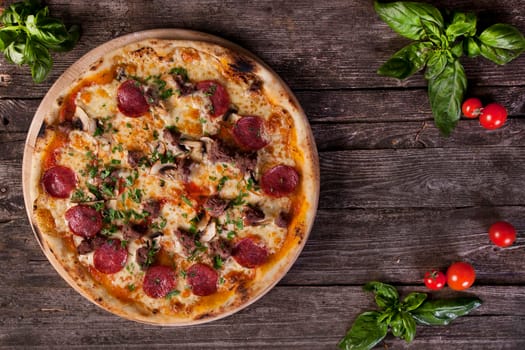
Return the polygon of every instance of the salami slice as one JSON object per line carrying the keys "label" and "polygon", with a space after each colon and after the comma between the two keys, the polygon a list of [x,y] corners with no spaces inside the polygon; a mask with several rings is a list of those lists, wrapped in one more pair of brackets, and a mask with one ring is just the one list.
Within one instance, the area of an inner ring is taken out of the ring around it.
{"label": "salami slice", "polygon": [[46,192],[53,197],[58,198],[68,198],[71,192],[76,186],[76,179],[75,174],[73,170],[67,167],[61,166],[55,166],[46,170],[41,178],[41,182]]}
{"label": "salami slice", "polygon": [[117,103],[119,111],[125,115],[129,117],[138,117],[146,113],[149,109],[149,105],[144,95],[144,93],[140,83],[134,80],[127,80],[118,87],[117,93]]}
{"label": "salami slice", "polygon": [[166,266],[158,265],[156,266],[151,266],[146,272],[143,283],[143,289],[146,294],[152,298],[160,298],[164,297],[171,291],[175,288],[176,283],[175,281],[176,277],[174,272],[172,268]]}
{"label": "salami slice", "polygon": [[215,293],[217,290],[218,274],[214,269],[207,265],[200,263],[198,263],[191,266],[187,271],[187,276],[188,282],[191,287],[193,294],[200,296],[206,296]]}
{"label": "salami slice", "polygon": [[102,245],[95,250],[93,258],[94,263],[94,267],[99,271],[106,274],[112,274],[116,273],[122,269],[125,265],[127,260],[128,253],[126,248],[122,246],[120,239],[109,239]]}
{"label": "salami slice", "polygon": [[236,122],[233,128],[233,135],[236,142],[240,147],[249,150],[256,151],[266,146],[268,143],[264,133],[264,123],[263,119],[257,116],[244,116]]}
{"label": "salami slice", "polygon": [[197,83],[196,85],[197,89],[202,91],[211,97],[210,98],[212,105],[212,109],[209,113],[214,117],[218,117],[222,115],[227,112],[230,106],[230,99],[229,95],[227,91],[223,85],[215,81],[211,80],[205,80]]}
{"label": "salami slice", "polygon": [[74,234],[87,238],[93,237],[101,230],[102,226],[102,217],[100,213],[91,207],[84,205],[78,205],[73,207],[72,207],[65,212],[65,217],[68,222],[69,227]]}
{"label": "salami slice", "polygon": [[291,194],[297,187],[299,183],[299,175],[294,168],[286,165],[278,165],[264,172],[261,178],[261,188],[266,194],[275,197],[282,197]]}
{"label": "salami slice", "polygon": [[266,248],[256,243],[253,239],[248,237],[243,239],[237,243],[233,249],[232,254],[234,258],[241,266],[249,268],[254,268],[260,266],[266,262],[268,258],[268,252]]}

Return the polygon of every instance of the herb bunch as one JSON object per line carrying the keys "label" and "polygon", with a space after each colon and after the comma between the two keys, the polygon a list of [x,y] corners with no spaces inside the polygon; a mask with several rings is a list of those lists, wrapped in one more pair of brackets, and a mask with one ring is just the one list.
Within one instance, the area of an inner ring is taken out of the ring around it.
{"label": "herb bunch", "polygon": [[356,319],[346,335],[338,344],[339,348],[346,350],[367,350],[372,348],[384,338],[389,330],[395,336],[403,339],[407,342],[411,342],[414,338],[416,333],[416,324],[432,326],[433,325],[446,325],[458,317],[465,315],[482,304],[481,300],[474,297],[462,297],[453,299],[427,300],[427,294],[416,292],[409,293],[401,302],[398,292],[394,286],[379,282],[369,282],[363,287],[365,291],[372,291],[375,295],[375,300],[381,311],[370,311],[360,314]]}
{"label": "herb bunch", "polygon": [[482,56],[499,65],[506,64],[520,55],[525,49],[525,39],[521,32],[513,26],[505,24],[494,24],[478,34],[476,15],[472,13],[454,12],[445,17],[438,9],[429,4],[402,1],[387,3],[381,3],[376,0],[373,5],[380,18],[399,34],[415,41],[397,52],[379,68],[378,74],[401,79],[405,79],[425,68],[425,78],[428,82],[428,94],[436,125],[444,135],[450,135],[461,115],[461,106],[467,86],[467,78],[463,67],[459,60],[464,54],[470,57]]}
{"label": "herb bunch", "polygon": [[11,4],[0,16],[0,50],[9,62],[19,65],[26,65],[30,66],[33,80],[37,83],[43,82],[51,70],[53,62],[50,51],[62,52],[71,50],[78,41],[80,34],[79,26],[73,25],[68,30],[62,21],[49,16],[49,10],[47,6],[43,6],[39,0],[27,0]]}

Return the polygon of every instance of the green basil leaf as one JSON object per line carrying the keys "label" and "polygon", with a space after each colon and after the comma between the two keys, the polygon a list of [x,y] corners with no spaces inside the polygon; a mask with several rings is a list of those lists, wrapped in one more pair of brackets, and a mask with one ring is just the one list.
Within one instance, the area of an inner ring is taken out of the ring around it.
{"label": "green basil leaf", "polygon": [[42,45],[38,43],[33,43],[33,50],[35,54],[35,59],[33,62],[29,63],[31,67],[31,72],[33,80],[37,83],[39,83],[45,80],[49,74],[51,70],[53,62],[48,50]]}
{"label": "green basil leaf", "polygon": [[418,324],[425,325],[446,325],[458,317],[463,316],[481,305],[482,301],[480,299],[473,297],[459,297],[461,298],[430,301],[424,302],[419,308],[410,312]]}
{"label": "green basil leaf", "polygon": [[400,79],[404,79],[412,75],[423,68],[431,51],[432,43],[428,42],[416,42],[418,43],[413,43],[403,48],[397,52],[386,62],[378,69],[377,73],[381,75]]}
{"label": "green basil leaf", "polygon": [[367,350],[372,348],[376,345],[386,336],[388,328],[386,324],[377,322],[380,313],[373,311],[371,312],[366,312],[359,315],[346,335],[338,344],[338,348],[345,350]]}
{"label": "green basil leaf", "polygon": [[500,65],[508,63],[520,55],[525,49],[525,39],[522,33],[514,26],[503,24],[495,24],[483,31],[479,36],[480,46],[480,52],[482,56]]}
{"label": "green basil leaf", "polygon": [[415,40],[421,40],[425,38],[426,33],[421,23],[421,19],[432,22],[440,28],[444,27],[443,17],[438,9],[431,5],[422,3],[401,1],[388,3],[381,3],[376,0],[374,3],[374,7],[380,18],[390,26],[394,31],[403,36]]}
{"label": "green basil leaf", "polygon": [[6,59],[12,63],[19,65],[22,65],[25,61],[24,53],[26,44],[23,37],[20,37],[9,45],[6,48],[4,52]]}
{"label": "green basil leaf", "polygon": [[71,51],[78,41],[80,36],[80,27],[77,25],[72,25],[69,29],[67,39],[61,43],[56,45],[49,44],[45,45],[50,49],[54,51],[60,52]]}
{"label": "green basil leaf", "polygon": [[404,331],[402,338],[406,340],[405,341],[409,343],[410,342],[414,339],[416,332],[416,323],[412,315],[411,315],[407,312],[402,312],[401,314],[401,318]]}
{"label": "green basil leaf", "polygon": [[401,337],[404,333],[404,327],[403,325],[401,312],[397,312],[392,318],[390,323],[390,327],[392,334],[396,337]]}
{"label": "green basil leaf", "polygon": [[471,37],[464,41],[465,49],[466,53],[467,51],[467,56],[472,58],[480,55],[480,47],[476,39]]}
{"label": "green basil leaf", "polygon": [[463,54],[463,44],[460,42],[456,44],[450,49],[450,53],[451,53],[453,58],[455,59],[461,57]]}
{"label": "green basil leaf", "polygon": [[469,13],[456,12],[453,14],[452,23],[446,28],[446,34],[450,42],[454,42],[458,37],[463,36],[473,36],[476,34],[477,18],[475,14]]}
{"label": "green basil leaf", "polygon": [[425,33],[425,39],[430,41],[437,46],[448,46],[448,39],[443,34],[442,27],[436,25],[433,21],[429,21],[421,18],[421,24],[424,29]]}
{"label": "green basil leaf", "polygon": [[36,13],[42,6],[40,0],[24,0],[26,1],[17,2],[12,4],[6,9],[4,11],[0,17],[0,21],[5,25],[8,26],[20,24],[23,24],[29,14]]}
{"label": "green basil leaf", "polygon": [[377,304],[380,308],[385,308],[391,306],[393,306],[397,304],[399,300],[399,295],[395,287],[391,285],[379,282],[370,282],[364,285],[363,289],[366,291],[372,291],[375,295],[375,300]]}
{"label": "green basil leaf", "polygon": [[442,72],[428,82],[428,88],[429,98],[434,117],[435,123],[440,130],[444,135],[448,136],[454,128],[461,115],[461,106],[467,86],[467,79],[462,65],[457,59],[452,62],[448,62]]}
{"label": "green basil leaf", "polygon": [[428,294],[424,293],[413,292],[411,293],[405,297],[402,303],[403,308],[405,311],[409,311],[417,309],[426,299]]}
{"label": "green basil leaf", "polygon": [[0,31],[0,51],[4,51],[6,47],[16,40],[19,34],[17,30],[16,29],[8,28],[1,28]]}
{"label": "green basil leaf", "polygon": [[446,66],[448,61],[446,52],[442,50],[435,50],[430,56],[427,62],[427,65],[425,73],[425,78],[428,80],[432,79],[442,73]]}
{"label": "green basil leaf", "polygon": [[36,16],[31,15],[27,17],[26,25],[30,34],[44,44],[49,45],[56,45],[61,43],[68,39],[69,34],[64,24],[60,20],[48,17],[44,17],[39,14]]}

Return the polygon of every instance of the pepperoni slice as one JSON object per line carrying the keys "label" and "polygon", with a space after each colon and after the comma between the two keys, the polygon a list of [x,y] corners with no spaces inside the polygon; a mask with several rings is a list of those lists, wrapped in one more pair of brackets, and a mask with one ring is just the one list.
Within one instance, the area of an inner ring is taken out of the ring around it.
{"label": "pepperoni slice", "polygon": [[281,197],[292,193],[297,187],[299,183],[299,175],[296,170],[292,167],[285,165],[278,165],[264,172],[261,178],[261,187],[264,192],[268,195],[275,197]]}
{"label": "pepperoni slice", "polygon": [[193,294],[200,296],[206,296],[215,293],[217,290],[218,274],[214,269],[207,265],[200,263],[198,263],[193,265],[187,270],[188,282],[191,287]]}
{"label": "pepperoni slice", "polygon": [[211,100],[213,109],[209,113],[214,117],[218,117],[222,115],[227,112],[230,106],[230,99],[229,95],[227,91],[223,85],[215,81],[211,80],[205,80],[197,83],[196,86],[197,89],[202,91],[209,95]]}
{"label": "pepperoni slice", "polygon": [[244,116],[236,122],[233,128],[233,135],[235,140],[238,145],[245,149],[256,151],[266,146],[269,142],[265,139],[264,130],[264,123],[263,119],[257,116]]}
{"label": "pepperoni slice", "polygon": [[127,80],[120,85],[117,91],[117,99],[118,109],[125,115],[129,117],[138,117],[146,113],[149,109],[149,105],[145,97],[144,98],[144,93],[140,83],[134,80]]}
{"label": "pepperoni slice", "polygon": [[41,182],[46,192],[53,197],[58,198],[68,198],[71,192],[76,186],[76,179],[74,171],[67,167],[61,166],[55,166],[46,170],[41,178]]}
{"label": "pepperoni slice", "polygon": [[176,278],[174,271],[170,267],[158,265],[156,266],[151,266],[147,271],[144,278],[143,285],[143,289],[145,293],[149,296],[153,298],[158,298],[165,297],[169,292],[173,290],[176,284],[175,280]]}
{"label": "pepperoni slice", "polygon": [[268,252],[266,248],[255,243],[252,238],[244,238],[236,244],[232,251],[232,256],[238,263],[244,267],[250,268],[254,268],[259,266],[263,264],[267,261],[268,257]]}
{"label": "pepperoni slice", "polygon": [[66,210],[65,217],[68,222],[69,227],[74,234],[87,238],[93,237],[101,230],[102,226],[102,217],[100,213],[93,208],[85,205],[78,205]]}
{"label": "pepperoni slice", "polygon": [[95,250],[93,259],[94,263],[94,267],[99,271],[106,274],[113,274],[121,270],[125,266],[127,259],[128,253],[126,248],[122,246],[120,239],[110,239],[100,246]]}

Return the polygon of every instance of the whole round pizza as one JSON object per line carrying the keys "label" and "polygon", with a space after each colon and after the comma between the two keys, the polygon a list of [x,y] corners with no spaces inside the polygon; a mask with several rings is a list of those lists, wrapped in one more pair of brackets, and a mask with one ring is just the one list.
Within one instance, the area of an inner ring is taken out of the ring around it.
{"label": "whole round pizza", "polygon": [[203,41],[149,39],[130,43],[102,55],[58,93],[52,93],[53,103],[35,123],[42,127],[38,136],[28,140],[24,172],[28,209],[40,243],[52,264],[72,286],[93,302],[120,316],[147,323],[178,325],[199,323],[225,316],[251,303],[275,285],[291,266],[302,249],[312,224],[317,204],[319,181],[317,155],[308,123],[294,97],[279,79],[255,58],[242,51]]}

